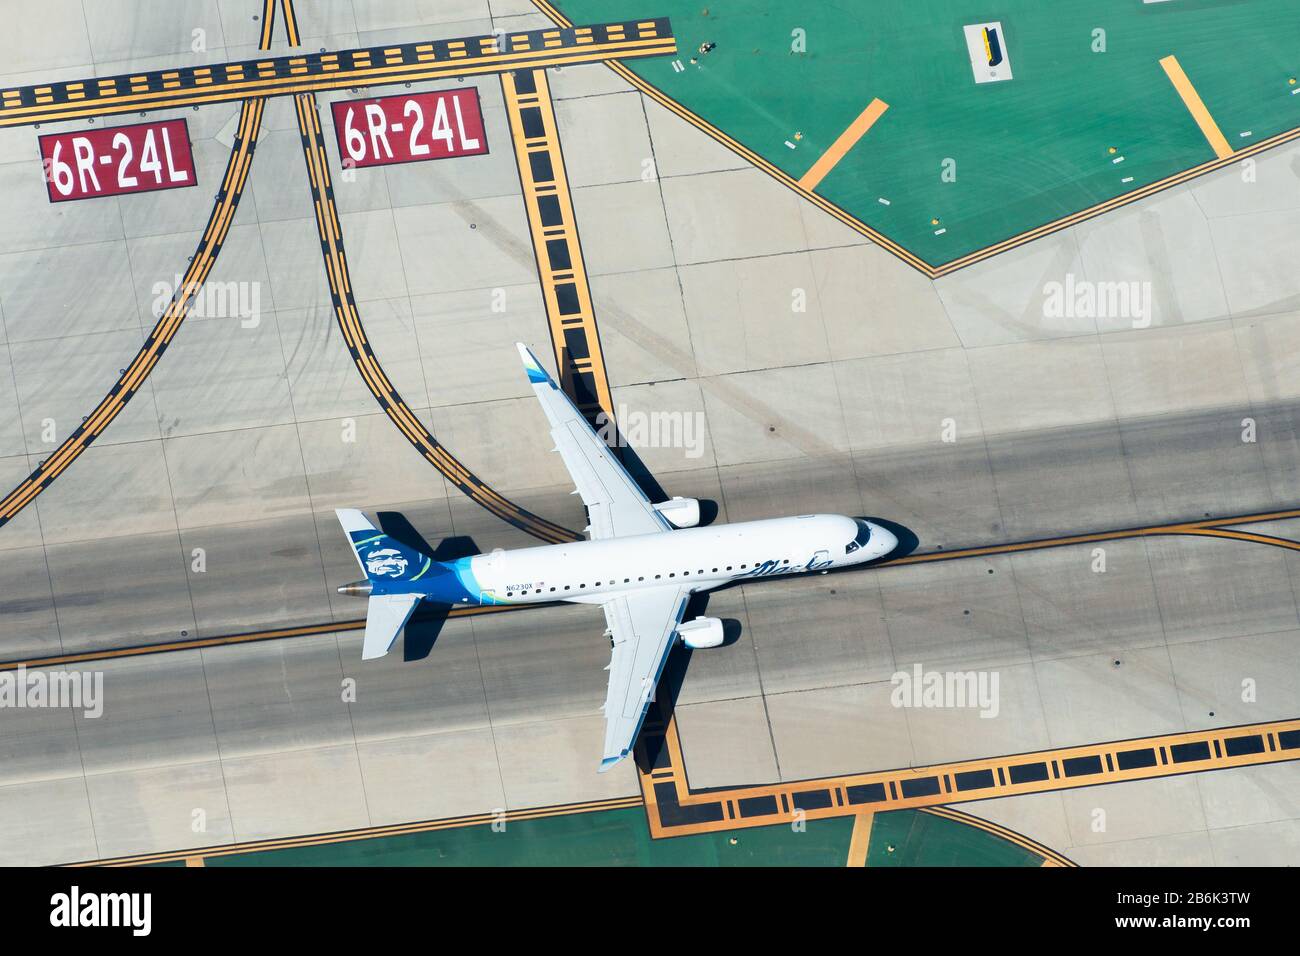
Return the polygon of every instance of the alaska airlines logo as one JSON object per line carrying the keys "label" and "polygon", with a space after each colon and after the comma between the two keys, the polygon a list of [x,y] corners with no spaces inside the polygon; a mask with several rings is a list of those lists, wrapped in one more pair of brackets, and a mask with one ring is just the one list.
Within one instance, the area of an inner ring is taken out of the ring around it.
{"label": "alaska airlines logo", "polygon": [[408,560],[398,551],[391,548],[381,548],[371,552],[364,558],[367,574],[374,576],[382,576],[401,577],[405,572],[408,566]]}
{"label": "alaska airlines logo", "polygon": [[819,562],[817,555],[813,555],[805,565],[784,565],[777,561],[767,561],[744,573],[739,577],[758,577],[815,571],[832,567],[834,562],[828,558]]}

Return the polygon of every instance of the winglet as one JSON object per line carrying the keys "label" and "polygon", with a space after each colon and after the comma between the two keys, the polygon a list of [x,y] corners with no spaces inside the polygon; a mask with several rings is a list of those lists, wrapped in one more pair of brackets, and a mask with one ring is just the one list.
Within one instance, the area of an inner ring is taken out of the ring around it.
{"label": "winglet", "polygon": [[529,382],[535,385],[550,383],[551,379],[536,357],[527,346],[517,341],[516,345],[528,376]]}
{"label": "winglet", "polygon": [[621,762],[628,755],[628,751],[624,750],[618,755],[603,758],[597,773],[604,773],[614,766]]}

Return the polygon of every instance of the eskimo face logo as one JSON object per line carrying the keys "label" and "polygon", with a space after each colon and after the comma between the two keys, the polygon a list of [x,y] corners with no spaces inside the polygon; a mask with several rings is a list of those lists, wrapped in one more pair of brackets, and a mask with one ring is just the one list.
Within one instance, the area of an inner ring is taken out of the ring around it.
{"label": "eskimo face logo", "polygon": [[400,577],[406,570],[408,563],[398,550],[390,548],[382,548],[371,552],[366,556],[365,561],[367,571],[370,575]]}

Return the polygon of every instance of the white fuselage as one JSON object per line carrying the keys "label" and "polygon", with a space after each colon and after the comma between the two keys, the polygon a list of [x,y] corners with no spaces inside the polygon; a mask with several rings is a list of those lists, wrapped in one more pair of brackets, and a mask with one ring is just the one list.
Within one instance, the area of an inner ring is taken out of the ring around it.
{"label": "white fuselage", "polygon": [[601,602],[618,592],[675,584],[698,592],[740,580],[830,569],[872,561],[889,553],[898,543],[894,535],[880,525],[839,515],[819,514],[676,530],[619,538],[495,552],[472,557],[469,568],[481,591],[481,603]]}

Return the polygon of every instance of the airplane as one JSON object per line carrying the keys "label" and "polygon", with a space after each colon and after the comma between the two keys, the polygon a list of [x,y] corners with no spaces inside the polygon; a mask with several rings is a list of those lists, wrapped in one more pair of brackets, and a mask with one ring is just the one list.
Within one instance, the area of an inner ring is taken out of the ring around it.
{"label": "airplane", "polygon": [[675,640],[692,649],[716,648],[725,641],[722,621],[706,616],[683,622],[690,595],[736,582],[828,570],[881,559],[897,547],[897,537],[878,523],[829,513],[701,526],[699,501],[684,496],[653,504],[525,344],[516,343],[528,378],[551,426],[551,436],[585,506],[589,521],[588,540],[481,554],[451,561],[438,561],[379,531],[359,509],[336,510],[366,579],[337,588],[339,594],[368,597],[362,659],[384,657],[421,601],[451,607],[569,602],[601,605],[612,650],[605,705],[604,753],[598,772],[607,771],[630,754]]}

